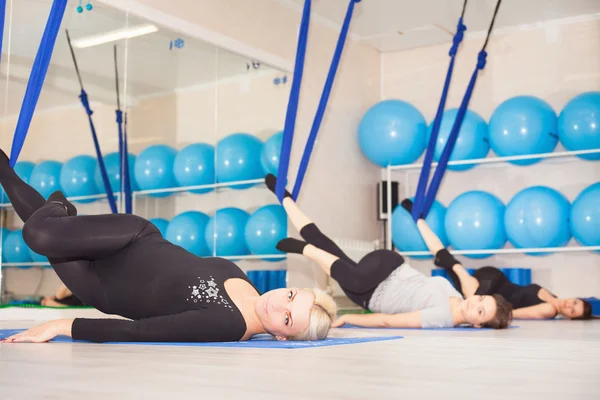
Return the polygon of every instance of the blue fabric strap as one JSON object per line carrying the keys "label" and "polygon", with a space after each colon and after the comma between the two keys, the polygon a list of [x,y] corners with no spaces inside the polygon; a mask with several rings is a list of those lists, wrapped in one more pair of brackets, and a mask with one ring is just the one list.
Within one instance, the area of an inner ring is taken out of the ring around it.
{"label": "blue fabric strap", "polygon": [[129,154],[128,150],[127,127],[127,115],[125,112],[124,117],[124,121],[123,136],[124,140],[123,149],[125,157],[123,159],[124,167],[123,165],[124,172],[123,177],[125,189],[125,208],[127,214],[132,214],[132,190],[130,178],[130,173],[128,156]]}
{"label": "blue fabric strap", "polygon": [[131,192],[128,161],[128,150],[126,132],[126,125],[123,112],[119,109],[116,112],[116,121],[118,126],[119,144],[120,167],[122,180],[122,186],[121,191],[125,196],[125,211],[128,215],[132,213],[131,198]]}
{"label": "blue fabric strap", "polygon": [[460,16],[457,26],[457,30],[454,36],[452,46],[449,52],[450,57],[451,57],[441,97],[433,123],[432,130],[423,164],[412,209],[412,215],[415,222],[423,212],[423,202],[429,177],[434,154],[442,118],[444,111],[454,67],[456,55],[460,44],[464,37],[464,33],[467,29],[463,22],[463,17]]}
{"label": "blue fabric strap", "polygon": [[307,42],[311,7],[311,0],[305,0],[300,29],[297,48],[293,77],[292,87],[290,93],[286,115],[278,172],[278,177],[275,192],[279,201],[282,202],[284,197],[285,189],[287,182],[287,175],[289,166],[292,142],[294,131],[302,79]]}
{"label": "blue fabric strap", "polygon": [[[487,53],[486,49],[495,21],[501,1],[502,0],[498,0],[496,6],[491,23],[488,30],[486,39],[482,48],[478,55],[477,64],[459,108],[457,115],[428,190],[425,192],[430,171],[431,163],[435,150],[440,123],[443,113],[444,108],[441,102],[445,103],[448,88],[445,86],[441,101],[436,116],[432,129],[432,133],[425,158],[412,211],[413,220],[426,217],[434,202],[454,147],[471,98],[475,87],[479,71],[485,69]],[[446,80],[446,85],[448,85],[454,64],[454,58],[465,29],[460,29],[463,17],[461,16],[453,45],[450,51],[450,55],[452,58]],[[463,16],[466,6],[466,0],[463,9]]]}
{"label": "blue fabric strap", "polygon": [[33,64],[19,116],[12,144],[10,158],[10,165],[14,167],[22,149],[43,85],[51,59],[60,26],[63,18],[67,3],[67,0],[54,0],[52,6],[40,45]]}
{"label": "blue fabric strap", "polygon": [[436,196],[453,149],[458,137],[459,132],[467,110],[475,86],[479,71],[485,67],[487,54],[486,50],[481,50],[478,56],[477,66],[473,73],[462,101],[452,128],[441,156],[437,167],[431,182],[430,187],[424,200],[423,205],[422,213],[425,218],[434,202]]}
{"label": "blue fabric strap", "polygon": [[6,0],[0,0],[0,60],[1,62],[2,55],[4,27],[5,23]]}
{"label": "blue fabric strap", "polygon": [[330,94],[335,78],[339,64],[342,55],[354,9],[354,5],[361,0],[350,0],[345,18],[336,47],[335,51],[319,104],[301,161],[292,194],[292,198],[296,200],[299,194],[314,146],[322,121]]}
{"label": "blue fabric strap", "polygon": [[81,93],[79,97],[88,117],[93,140],[98,161],[110,208],[113,213],[117,213],[117,208],[115,198],[110,183],[101,151],[92,117],[93,112],[89,104],[88,95],[82,87]]}

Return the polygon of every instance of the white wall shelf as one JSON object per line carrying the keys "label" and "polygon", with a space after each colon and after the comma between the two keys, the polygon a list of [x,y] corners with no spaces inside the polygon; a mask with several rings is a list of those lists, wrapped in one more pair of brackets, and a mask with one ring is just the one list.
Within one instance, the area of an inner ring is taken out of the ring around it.
{"label": "white wall shelf", "polygon": [[[588,149],[590,150],[567,151],[514,156],[500,157],[489,157],[477,159],[451,161],[447,162],[449,166],[458,165],[473,165],[506,163],[512,161],[518,161],[538,159],[566,159],[575,157],[582,155],[596,154],[600,153],[600,149]],[[413,163],[415,164],[395,165],[387,167],[392,170],[419,170],[423,168],[424,163]],[[438,163],[434,162],[431,164],[433,168],[437,167]]]}
{"label": "white wall shelf", "polygon": [[[285,259],[287,256],[287,254],[267,254],[263,255],[250,255],[228,256],[216,256],[218,257],[230,260],[238,261],[239,260],[255,261],[266,260],[270,260]],[[39,267],[45,267],[50,268],[50,262],[17,262],[19,263],[11,262],[2,262],[0,265],[3,268],[16,268]],[[212,256],[206,256],[209,257],[214,257]]]}
{"label": "white wall shelf", "polygon": [[[267,188],[264,184],[264,179],[258,179],[239,181],[201,185],[148,190],[132,191],[132,196],[136,198],[141,197],[149,196],[153,194],[163,194],[165,193],[178,195],[179,194],[194,194],[191,190],[200,190],[213,189],[217,192],[232,190],[246,190],[246,188],[242,189],[232,189],[236,186],[251,185],[254,187]],[[68,200],[72,202],[92,200],[107,200],[107,194],[96,194],[87,196],[67,197]],[[0,208],[12,208],[12,203],[0,203]],[[118,199],[120,193],[114,193],[115,198]],[[208,194],[212,192],[202,193],[204,194]]]}
{"label": "white wall shelf", "polygon": [[[472,250],[457,250],[449,249],[449,252],[454,255],[477,255],[510,254],[539,253],[552,253],[600,251],[600,246],[569,246],[567,247],[530,248],[512,248],[492,249],[480,250],[482,249]],[[428,251],[409,251],[407,252],[396,250],[400,254],[404,256],[431,256],[432,254]]]}

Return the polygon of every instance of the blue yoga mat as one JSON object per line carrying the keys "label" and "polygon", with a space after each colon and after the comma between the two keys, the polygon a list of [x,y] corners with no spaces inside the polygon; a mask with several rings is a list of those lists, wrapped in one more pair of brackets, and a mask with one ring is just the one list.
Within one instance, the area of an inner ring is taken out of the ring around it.
{"label": "blue yoga mat", "polygon": [[[288,349],[309,348],[351,344],[382,341],[400,339],[404,337],[400,336],[369,337],[353,338],[329,338],[319,341],[275,341],[271,335],[264,334],[262,335],[257,335],[248,341],[238,342],[187,342],[183,343],[179,342],[109,342],[104,344],[139,345],[172,346],[220,347],[251,348],[273,348]],[[49,341],[52,343],[92,343],[84,341],[75,341],[66,336],[59,336]],[[25,330],[23,329],[2,329],[0,332],[0,339],[10,336]]]}
{"label": "blue yoga mat", "polygon": [[[386,328],[380,327],[372,328],[374,327],[369,328],[348,324],[346,324],[340,327],[342,329],[352,328],[361,329],[396,330],[423,330],[446,331],[473,331],[473,332],[485,330],[496,330],[492,328],[475,328],[472,326],[467,325],[450,328]],[[510,325],[509,329],[519,328],[518,326],[514,326]]]}

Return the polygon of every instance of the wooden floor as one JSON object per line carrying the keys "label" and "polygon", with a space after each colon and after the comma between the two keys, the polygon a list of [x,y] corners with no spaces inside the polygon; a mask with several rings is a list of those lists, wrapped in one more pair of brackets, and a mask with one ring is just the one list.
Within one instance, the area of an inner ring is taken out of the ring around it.
{"label": "wooden floor", "polygon": [[[600,399],[600,322],[557,321],[547,322],[518,321],[519,329],[471,332],[443,331],[404,331],[332,330],[334,336],[389,335],[404,334],[404,339],[380,342],[309,349],[240,349],[189,347],[100,345],[96,344],[0,344],[0,399],[152,399],[275,399],[279,400],[312,399],[530,399],[538,398],[559,399]],[[14,321],[0,321],[0,328],[18,328],[31,326],[34,322]]]}

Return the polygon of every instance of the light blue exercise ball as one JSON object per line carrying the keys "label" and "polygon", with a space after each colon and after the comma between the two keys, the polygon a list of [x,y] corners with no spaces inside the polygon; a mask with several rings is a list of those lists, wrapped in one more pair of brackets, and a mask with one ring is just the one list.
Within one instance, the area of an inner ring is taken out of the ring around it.
{"label": "light blue exercise ball", "polygon": [[[467,160],[485,158],[489,151],[488,126],[484,119],[471,110],[467,110],[454,147],[450,157],[450,161]],[[459,109],[450,109],[444,112],[441,122],[435,149],[434,160],[439,161],[445,146],[449,137]],[[468,164],[466,165],[449,165],[447,169],[459,171],[467,170],[473,168],[475,164]],[[429,142],[433,126],[433,121],[429,127],[427,135],[427,142]]]}
{"label": "light blue exercise ball", "polygon": [[[475,250],[498,249],[502,248],[506,241],[506,234],[504,224],[504,214],[505,206],[496,196],[482,191],[471,191],[462,194],[454,199],[450,204],[446,213],[445,224],[446,233],[451,246],[457,250]],[[477,258],[486,258],[491,254],[473,254],[466,257]]]}
{"label": "light blue exercise ball", "polygon": [[264,144],[262,149],[261,156],[261,164],[265,175],[270,173],[277,176],[278,171],[279,167],[280,157],[283,140],[283,131],[279,131],[271,136]]}
{"label": "light blue exercise ball", "polygon": [[[276,248],[277,243],[281,240],[287,237],[287,214],[281,205],[267,205],[256,210],[250,217],[245,228],[245,238],[251,253],[256,255],[265,254],[271,255],[276,254],[284,254]],[[282,259],[265,259],[269,261],[277,261]]]}
{"label": "light blue exercise ball", "polygon": [[33,262],[48,262],[48,258],[35,252],[29,248],[28,249],[30,256]]}
{"label": "light blue exercise ball", "polygon": [[[217,181],[221,183],[243,181],[263,178],[264,174],[261,162],[261,153],[263,145],[262,141],[255,136],[245,133],[235,133],[224,138],[218,142],[216,150],[216,173]],[[231,187],[238,190],[245,189],[254,185],[248,184],[246,185],[232,185]]]}
{"label": "light blue exercise ball", "polygon": [[[120,192],[122,183],[121,178],[121,155],[117,152],[113,152],[103,156],[104,163],[109,180],[110,186],[113,192]],[[128,154],[129,178],[132,192],[139,189],[136,181],[134,172],[136,157],[134,154]],[[94,179],[99,192],[104,193],[106,192],[99,163],[96,164]]]}
{"label": "light blue exercise ball", "polygon": [[[521,191],[511,199],[506,208],[504,220],[509,241],[517,248],[537,248],[566,246],[571,237],[571,232],[569,224],[570,211],[571,207],[567,198],[555,189],[543,186],[533,186]],[[540,253],[544,255],[549,253]]]}
{"label": "light blue exercise ball", "polygon": [[419,111],[409,103],[399,100],[386,100],[376,104],[369,109],[362,118],[358,130],[359,145],[364,155],[373,163],[382,167],[393,165],[409,164],[415,162],[423,152],[426,146],[426,135],[427,127],[425,119]]}
{"label": "light blue exercise ball", "polygon": [[[15,172],[25,183],[29,184],[30,178],[34,168],[35,168],[35,164],[31,162],[27,161],[20,161],[15,164],[14,169]],[[4,204],[10,202],[1,184],[0,186],[0,203]]]}
{"label": "light blue exercise ball", "polygon": [[41,194],[46,199],[55,191],[62,190],[60,182],[61,171],[63,164],[57,161],[43,161],[36,166],[32,171],[29,184]]}
{"label": "light blue exercise ball", "polygon": [[[500,104],[492,114],[489,124],[489,134],[490,144],[495,153],[502,157],[507,156],[528,155],[553,152],[558,142],[557,121],[556,114],[550,105],[543,100],[532,96],[518,96],[509,99]],[[511,161],[511,163],[518,165],[530,165],[542,160],[539,158]]]}
{"label": "light blue exercise ball", "polygon": [[[561,112],[558,119],[558,132],[560,141],[566,149],[572,151],[594,149],[600,149],[600,91],[583,93],[576,96],[568,102]],[[589,160],[600,160],[600,153],[593,153],[595,154],[580,155],[581,158]]]}
{"label": "light blue exercise ball", "polygon": [[600,182],[587,186],[576,198],[571,208],[570,219],[570,228],[574,237],[581,245],[588,246],[600,246]]}
{"label": "light blue exercise ball", "polygon": [[196,256],[207,256],[211,254],[209,249],[206,243],[205,234],[209,218],[206,214],[195,211],[189,211],[180,214],[175,217],[169,222],[166,233],[165,239],[183,248]]}
{"label": "light blue exercise ball", "polygon": [[205,238],[211,254],[215,254],[215,242],[216,244],[216,256],[230,256],[247,255],[250,253],[245,237],[245,228],[250,216],[246,211],[236,208],[231,207],[218,210],[210,219],[205,232]]}
{"label": "light blue exercise ball", "polygon": [[[215,151],[213,146],[203,143],[196,143],[185,147],[177,153],[174,163],[174,171],[175,177],[179,186],[183,187],[215,184]],[[211,192],[212,188],[200,189],[191,190],[192,193],[201,194]]]}
{"label": "light blue exercise ball", "polygon": [[[173,172],[174,162],[177,152],[174,148],[166,145],[153,145],[142,151],[137,157],[135,161],[134,173],[137,184],[141,190],[151,190],[171,188],[176,187],[177,183]],[[154,193],[148,195],[154,197],[165,197],[170,195],[170,193]]]}
{"label": "light blue exercise ball", "polygon": [[[418,251],[429,251],[423,239],[411,214],[399,204],[394,210],[392,214],[392,242],[401,252]],[[449,245],[444,226],[444,222],[446,213],[446,207],[441,203],[435,200],[425,220],[430,228],[440,239],[444,246]],[[423,259],[430,258],[433,256],[411,256],[412,258]],[[410,199],[414,201],[414,197]]]}
{"label": "light blue exercise ball", "polygon": [[3,256],[4,260],[8,263],[23,263],[32,261],[31,255],[28,247],[23,238],[22,230],[18,229],[10,232],[6,235],[6,239],[3,240]]}
{"label": "light blue exercise ball", "polygon": [[[60,184],[66,197],[86,196],[98,194],[99,190],[95,183],[94,176],[97,162],[94,157],[87,155],[80,155],[72,158],[65,163],[62,167],[60,175]],[[95,201],[93,200],[78,201],[84,203]]]}
{"label": "light blue exercise ball", "polygon": [[4,245],[8,235],[12,232],[10,229],[1,227],[0,229],[0,233],[2,237],[2,242],[1,240],[2,245],[1,258],[2,262],[7,262],[6,257],[6,255],[4,251]]}
{"label": "light blue exercise ball", "polygon": [[30,179],[31,176],[36,165],[34,163],[27,161],[20,161],[15,164],[14,169],[15,173],[26,183],[29,183]]}
{"label": "light blue exercise ball", "polygon": [[156,227],[160,232],[163,238],[167,237],[166,236],[167,228],[169,224],[169,221],[165,219],[161,218],[154,218],[149,220],[150,222],[156,226]]}

